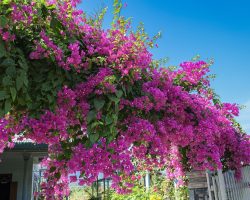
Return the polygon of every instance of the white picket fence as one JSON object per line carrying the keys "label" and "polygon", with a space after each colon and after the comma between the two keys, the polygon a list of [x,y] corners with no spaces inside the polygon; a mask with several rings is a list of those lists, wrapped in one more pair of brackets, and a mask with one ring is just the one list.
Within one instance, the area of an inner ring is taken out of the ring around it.
{"label": "white picket fence", "polygon": [[209,194],[211,200],[250,200],[250,166],[249,166],[242,168],[242,177],[239,181],[235,178],[234,171],[228,171],[220,175],[221,174],[215,175],[210,175],[208,181],[208,186],[209,184],[208,190],[210,194],[210,196]]}

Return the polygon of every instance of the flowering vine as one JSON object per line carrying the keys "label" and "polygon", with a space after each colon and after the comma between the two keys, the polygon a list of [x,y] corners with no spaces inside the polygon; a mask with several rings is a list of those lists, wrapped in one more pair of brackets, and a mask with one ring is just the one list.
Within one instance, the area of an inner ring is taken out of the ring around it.
{"label": "flowering vine", "polygon": [[[214,170],[221,168],[239,169],[243,165],[250,164],[250,144],[249,137],[233,119],[240,112],[237,104],[221,103],[213,93],[210,87],[208,74],[211,63],[203,61],[193,61],[183,62],[175,71],[168,68],[159,68],[148,49],[152,41],[148,40],[144,33],[139,31],[135,33],[129,30],[129,25],[124,18],[115,16],[117,23],[109,30],[101,30],[99,21],[87,18],[83,11],[76,9],[80,0],[28,0],[24,2],[20,0],[5,0],[0,2],[0,74],[2,82],[0,88],[0,152],[14,146],[13,138],[30,139],[35,143],[43,143],[48,145],[48,156],[43,162],[47,169],[45,173],[46,182],[42,184],[42,195],[47,199],[61,199],[69,194],[68,182],[77,182],[81,185],[93,183],[100,172],[106,177],[112,178],[112,186],[122,193],[131,191],[134,178],[139,170],[166,169],[168,177],[178,179],[181,185],[186,171],[193,169]],[[81,173],[80,177],[75,176],[76,171]]]}

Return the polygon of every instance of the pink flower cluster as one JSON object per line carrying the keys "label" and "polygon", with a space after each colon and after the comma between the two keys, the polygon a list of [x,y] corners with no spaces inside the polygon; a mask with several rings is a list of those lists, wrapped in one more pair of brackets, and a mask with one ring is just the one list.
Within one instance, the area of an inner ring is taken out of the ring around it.
{"label": "pink flower cluster", "polygon": [[31,2],[30,4],[26,4],[20,5],[22,4],[17,4],[13,3],[11,8],[12,8],[11,16],[13,23],[17,23],[16,24],[20,23],[26,26],[29,26],[33,21],[33,16],[34,18],[36,14],[37,16],[37,10],[35,8],[36,2]]}
{"label": "pink flower cluster", "polygon": [[182,81],[186,81],[192,85],[196,85],[200,82],[206,85],[208,84],[208,83],[205,77],[209,71],[209,66],[206,62],[202,61],[199,61],[195,62],[184,62],[180,64],[180,70],[176,71],[175,76],[180,76]]}
{"label": "pink flower cluster", "polygon": [[12,34],[8,31],[4,31],[1,27],[0,30],[0,35],[3,41],[8,41],[6,42],[10,41],[8,42],[13,41],[15,40],[15,35]]}

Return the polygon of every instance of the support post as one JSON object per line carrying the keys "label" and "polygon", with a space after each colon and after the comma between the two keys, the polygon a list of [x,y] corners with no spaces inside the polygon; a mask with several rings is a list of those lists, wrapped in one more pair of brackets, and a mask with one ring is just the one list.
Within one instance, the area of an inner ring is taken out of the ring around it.
{"label": "support post", "polygon": [[206,170],[206,176],[208,188],[209,200],[212,200],[212,196],[211,187],[212,184],[210,182],[210,177],[209,172],[210,171]]}
{"label": "support post", "polygon": [[99,197],[99,187],[98,182],[98,178],[97,176],[96,187],[96,193],[98,199]]}
{"label": "support post", "polygon": [[150,185],[150,175],[148,171],[146,172],[145,181],[145,186],[147,191],[149,191]]}
{"label": "support post", "polygon": [[175,200],[179,200],[179,197],[177,185],[175,181],[174,182],[174,196]]}
{"label": "support post", "polygon": [[218,195],[217,187],[215,179],[215,177],[212,177],[212,181],[213,185],[214,193],[215,200],[219,200]]}
{"label": "support post", "polygon": [[28,199],[27,197],[27,193],[28,187],[27,189],[28,180],[27,182],[28,177],[27,176],[28,162],[30,158],[30,154],[26,153],[24,153],[23,156],[24,163],[23,174],[23,178],[22,193],[22,200],[26,200]]}
{"label": "support post", "polygon": [[220,189],[221,196],[222,200],[227,200],[226,186],[225,183],[224,177],[222,171],[223,170],[218,170],[218,177]]}

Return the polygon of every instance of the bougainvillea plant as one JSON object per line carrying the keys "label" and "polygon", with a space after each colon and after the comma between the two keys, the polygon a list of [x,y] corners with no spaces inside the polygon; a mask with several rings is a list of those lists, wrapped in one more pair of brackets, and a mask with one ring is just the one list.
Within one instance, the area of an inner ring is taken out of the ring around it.
{"label": "bougainvillea plant", "polygon": [[[61,199],[69,194],[68,182],[77,182],[81,185],[90,184],[97,179],[99,173],[111,178],[113,186],[120,192],[129,192],[138,171],[154,169],[167,169],[168,178],[178,179],[180,185],[185,171],[193,169],[214,170],[222,168],[239,169],[243,165],[250,163],[250,144],[248,135],[244,133],[234,119],[239,111],[237,104],[221,103],[210,88],[208,74],[211,63],[198,60],[184,62],[175,70],[160,66],[158,61],[153,61],[149,49],[153,44],[142,29],[132,32],[129,21],[119,15],[117,11],[122,6],[118,0],[114,1],[115,9],[114,23],[109,30],[102,30],[101,25],[103,13],[96,18],[90,18],[82,11],[77,8],[79,0],[1,0],[0,5],[0,151],[3,152],[5,148],[13,148],[16,140],[30,139],[36,144],[48,144],[48,156],[43,162],[47,169],[45,173],[46,182],[42,184],[42,195],[47,199]],[[80,177],[73,176],[76,172],[80,172]]]}

